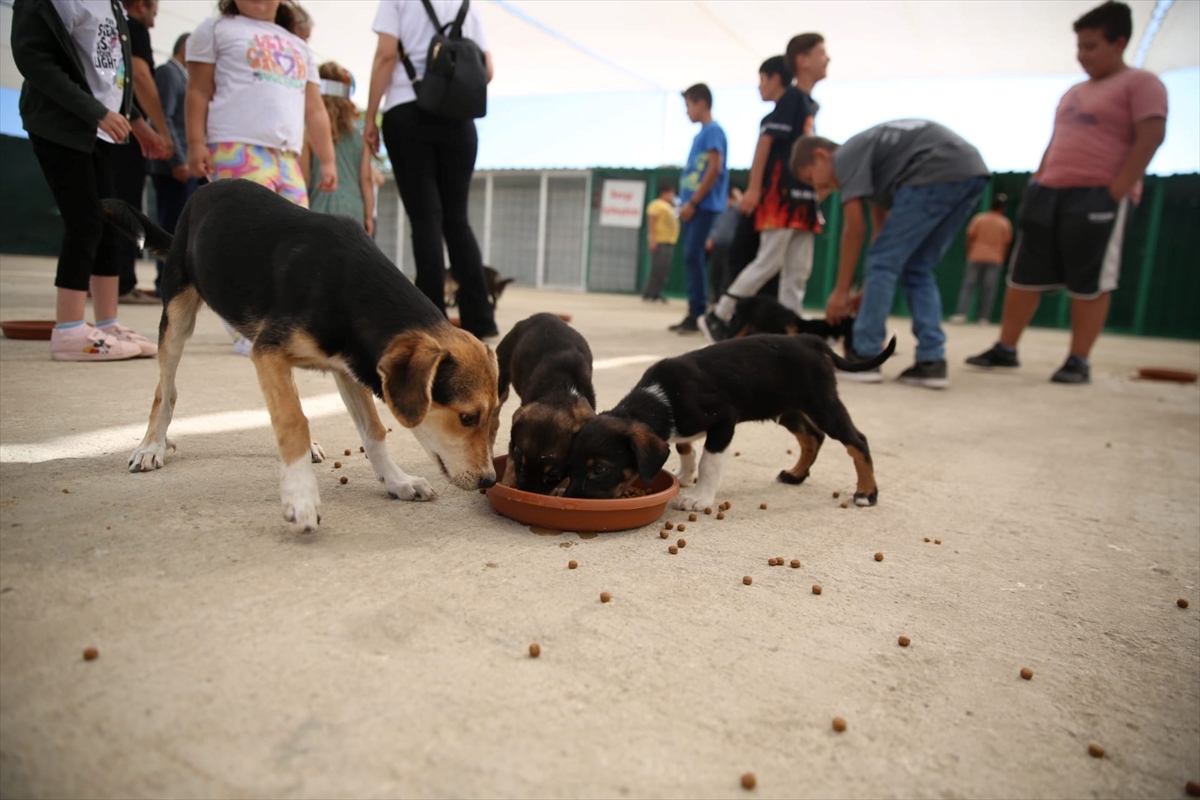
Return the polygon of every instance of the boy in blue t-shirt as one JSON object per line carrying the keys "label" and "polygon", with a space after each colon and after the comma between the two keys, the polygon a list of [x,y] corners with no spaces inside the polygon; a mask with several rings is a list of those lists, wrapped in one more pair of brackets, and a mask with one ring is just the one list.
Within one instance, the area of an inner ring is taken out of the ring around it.
{"label": "boy in blue t-shirt", "polygon": [[727,164],[727,139],[722,127],[711,118],[712,94],[706,84],[695,84],[683,92],[688,118],[703,125],[694,139],[689,156],[681,177],[679,197],[682,202],[679,216],[684,225],[682,234],[688,296],[688,315],[679,323],[668,329],[683,334],[699,333],[698,320],[706,311],[705,243],[716,217],[725,209],[729,183]]}

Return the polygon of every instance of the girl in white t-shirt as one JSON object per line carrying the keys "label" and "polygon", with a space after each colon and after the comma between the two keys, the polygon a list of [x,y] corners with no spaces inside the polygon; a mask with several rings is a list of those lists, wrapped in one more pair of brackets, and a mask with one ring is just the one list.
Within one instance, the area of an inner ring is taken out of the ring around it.
{"label": "girl in white t-shirt", "polygon": [[338,182],[329,120],[320,95],[318,74],[304,41],[290,32],[292,9],[278,0],[219,0],[220,15],[203,21],[189,38],[187,54],[189,78],[186,105],[189,170],[198,177],[250,179],[307,208],[308,196],[298,157],[304,144],[306,127],[320,165],[320,189],[333,192]]}

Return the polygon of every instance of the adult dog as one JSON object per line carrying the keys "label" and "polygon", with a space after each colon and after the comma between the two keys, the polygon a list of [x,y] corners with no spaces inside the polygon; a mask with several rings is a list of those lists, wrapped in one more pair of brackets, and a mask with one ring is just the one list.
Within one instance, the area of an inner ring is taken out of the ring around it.
{"label": "adult dog", "polygon": [[797,465],[778,474],[779,481],[797,485],[805,480],[827,434],[844,444],[854,463],[858,481],[853,501],[859,506],[876,505],[878,491],[866,437],[858,431],[838,396],[834,368],[852,372],[875,368],[893,355],[895,337],[881,354],[866,362],[849,362],[836,355],[820,337],[804,334],[795,336],[754,336],[723,341],[652,365],[618,405],[586,422],[572,441],[566,497],[599,498],[619,497],[636,478],[650,482],[668,458],[668,442],[674,442],[681,457],[680,483],[687,486],[697,477],[697,459],[691,443],[704,437],[704,449],[695,486],[671,501],[676,508],[698,510],[712,505],[722,480],[726,452],[739,422],[775,420],[792,432],[802,448]]}
{"label": "adult dog", "polygon": [[320,521],[318,483],[309,462],[320,462],[325,455],[311,439],[292,373],[294,366],[331,372],[379,480],[392,497],[425,501],[437,496],[427,480],[404,473],[387,452],[383,427],[371,394],[381,397],[400,423],[409,429],[454,485],[464,489],[488,488],[495,483],[489,429],[498,407],[496,355],[478,339],[454,327],[386,258],[355,219],[310,212],[247,180],[223,180],[199,189],[185,207],[173,238],[129,205],[109,199],[102,203],[109,222],[165,259],[158,355],[160,374],[146,434],[128,461],[131,473],[159,469],[173,444],[166,436],[177,398],[175,379],[184,344],[191,335],[202,302],[254,343],[251,353],[275,433],[282,464],[280,484],[284,517],[296,531],[314,531]]}

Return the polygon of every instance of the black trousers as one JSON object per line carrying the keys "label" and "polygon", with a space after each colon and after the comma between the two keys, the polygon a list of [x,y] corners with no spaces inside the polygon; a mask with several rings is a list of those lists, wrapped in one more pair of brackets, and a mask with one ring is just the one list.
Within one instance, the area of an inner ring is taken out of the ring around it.
{"label": "black trousers", "polygon": [[468,199],[478,146],[474,121],[454,121],[436,117],[418,108],[415,101],[391,108],[383,117],[382,134],[410,225],[417,276],[416,285],[439,309],[445,312],[445,267],[443,240],[449,255],[451,273],[459,285],[457,300],[463,328],[479,337],[495,333],[494,310],[488,295],[480,250],[468,220]]}
{"label": "black trousers", "polygon": [[[198,180],[192,177],[185,183],[180,182],[170,175],[152,174],[151,179],[155,192],[158,225],[166,231],[173,234],[184,205],[198,186]],[[156,291],[161,290],[161,279],[164,262],[158,258],[155,286]]]}
{"label": "black trousers", "polygon": [[31,145],[65,224],[55,280],[56,287],[82,291],[88,290],[91,276],[117,276],[122,243],[115,229],[105,223],[101,214],[100,199],[115,197],[110,158],[115,146],[98,139],[91,153],[68,148],[30,133]]}
{"label": "black trousers", "polygon": [[[143,201],[146,178],[146,161],[136,140],[131,137],[128,143],[113,146],[112,166],[115,197],[128,203],[139,210],[144,211]],[[137,279],[135,265],[140,252],[135,243],[122,239],[121,244],[122,251],[118,266],[119,284],[119,294],[125,294],[137,287]]]}

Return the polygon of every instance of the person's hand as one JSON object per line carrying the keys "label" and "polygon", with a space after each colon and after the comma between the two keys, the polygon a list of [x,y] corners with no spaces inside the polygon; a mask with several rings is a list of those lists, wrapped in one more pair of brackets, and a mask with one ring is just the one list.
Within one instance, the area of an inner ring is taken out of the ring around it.
{"label": "person's hand", "polygon": [[714,249],[714,244],[713,239],[710,238],[705,241],[705,248],[706,252],[710,252]]}
{"label": "person's hand", "polygon": [[850,313],[857,315],[862,304],[864,292],[860,290],[849,297],[848,304]]}
{"label": "person's hand", "polygon": [[124,116],[115,111],[110,110],[98,122],[98,129],[110,137],[114,143],[123,143],[130,133],[131,127],[129,123]]}
{"label": "person's hand", "polygon": [[373,238],[375,231],[375,221],[373,216],[365,216],[364,221],[365,228],[368,235]]}
{"label": "person's hand", "polygon": [[169,141],[152,129],[144,120],[140,118],[132,123],[131,128],[132,133],[139,143],[143,156],[153,160],[163,159],[169,156]]}
{"label": "person's hand", "polygon": [[651,253],[655,253],[657,246],[657,242],[651,240],[648,244],[648,248]]}
{"label": "person's hand", "polygon": [[365,121],[363,137],[365,143],[370,149],[372,153],[378,155],[380,144],[380,137],[378,128],[373,117]]}
{"label": "person's hand", "polygon": [[171,174],[174,179],[181,183],[187,183],[191,177],[188,166],[185,163],[172,168]]}
{"label": "person's hand", "polygon": [[1111,199],[1118,204],[1122,201],[1127,193],[1127,191],[1122,191],[1115,183],[1108,186],[1107,191]]}
{"label": "person's hand", "polygon": [[761,199],[759,191],[755,190],[747,190],[743,195],[737,206],[740,213],[747,216],[755,212]]}
{"label": "person's hand", "polygon": [[826,319],[831,324],[837,324],[850,315],[851,308],[848,294],[845,290],[835,289],[830,295],[827,300],[826,309]]}
{"label": "person's hand", "polygon": [[338,183],[338,177],[335,162],[331,161],[329,163],[320,163],[321,179],[317,186],[321,191],[328,192],[332,192],[336,190]]}
{"label": "person's hand", "polygon": [[202,178],[208,178],[216,174],[211,151],[206,145],[188,145],[188,170],[193,177]]}
{"label": "person's hand", "polygon": [[689,200],[683,204],[680,210],[679,217],[682,222],[688,222],[693,218],[696,209],[694,204]]}

